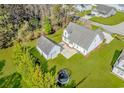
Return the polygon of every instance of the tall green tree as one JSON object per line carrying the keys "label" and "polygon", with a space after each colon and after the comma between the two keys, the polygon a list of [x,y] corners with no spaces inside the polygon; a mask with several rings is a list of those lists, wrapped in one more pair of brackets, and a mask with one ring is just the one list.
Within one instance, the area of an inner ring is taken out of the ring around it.
{"label": "tall green tree", "polygon": [[44,25],[43,28],[46,34],[48,34],[52,33],[52,27],[50,19],[47,17],[46,17],[44,21]]}
{"label": "tall green tree", "polygon": [[46,88],[49,87],[47,88],[52,87],[56,87],[56,84],[55,75],[54,75],[50,72],[49,71],[44,73],[42,72],[41,68],[37,65],[33,64],[35,63],[35,58],[32,57],[29,53],[29,49],[25,46],[22,44],[20,44],[18,43],[15,48],[14,58],[14,62],[16,65],[17,70],[19,74],[20,73],[22,75],[22,79],[26,84],[24,85],[27,85],[22,87],[33,87],[44,88],[42,87]]}

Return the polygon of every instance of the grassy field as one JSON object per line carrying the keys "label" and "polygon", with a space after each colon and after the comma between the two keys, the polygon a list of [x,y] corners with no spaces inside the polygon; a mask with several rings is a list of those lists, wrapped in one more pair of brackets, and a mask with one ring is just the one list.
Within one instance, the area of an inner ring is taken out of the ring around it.
{"label": "grassy field", "polygon": [[91,20],[102,24],[109,25],[115,25],[120,23],[124,21],[124,13],[120,12],[117,12],[116,15],[106,18],[100,17],[94,17],[89,20]]}
{"label": "grassy field", "polygon": [[[111,65],[114,54],[116,50],[120,50],[124,48],[124,42],[116,39],[115,39],[108,45],[100,45],[102,46],[98,48],[85,57],[84,56],[80,54],[76,54],[72,57],[69,59],[64,58],[62,55],[60,55],[54,59],[53,60],[49,60],[48,63],[49,68],[56,66],[57,70],[58,71],[63,68],[68,68],[71,72],[71,76],[72,80],[75,80],[77,85],[76,87],[124,87],[124,81],[123,81],[116,76],[111,73]],[[0,84],[3,84],[2,88],[3,87],[5,86],[7,82],[2,83],[6,80],[4,79],[7,78],[9,80],[8,82],[11,82],[11,78],[16,71],[15,67],[12,61],[13,61],[13,47],[2,50],[0,50],[0,60],[5,60],[5,64],[2,71],[3,71],[3,73],[0,77],[5,77],[5,78],[4,78],[0,80]],[[58,32],[53,35],[49,35],[48,37],[52,39],[56,42],[60,42],[61,41],[61,37],[62,31]],[[36,44],[36,40],[30,42],[25,43],[33,48]],[[11,87],[15,87],[13,86],[19,87],[19,84],[15,82],[16,83],[12,82],[13,83],[15,84]],[[19,76],[14,75],[15,81],[17,80],[17,81],[19,80],[15,78]],[[20,79],[21,81],[21,78]]]}
{"label": "grassy field", "polygon": [[[11,48],[4,49],[0,49],[0,61],[5,60],[5,64],[2,70],[3,74],[2,72],[2,76],[1,74],[0,77],[7,76],[15,72],[16,70],[15,69],[15,65],[13,63],[13,55],[14,57],[13,53],[13,49],[14,51],[13,47],[9,47]],[[36,42],[36,40],[35,40],[31,42],[27,42],[26,45],[33,46],[35,46]]]}
{"label": "grassy field", "polygon": [[58,55],[60,56],[54,59],[49,61],[49,66],[57,65],[56,66],[58,71],[59,70],[63,68],[67,68],[71,70],[72,74],[72,79],[75,80],[76,80],[77,86],[78,87],[105,87],[103,88],[112,87],[124,87],[124,81],[123,81],[116,76],[111,73],[111,64],[114,54],[116,50],[120,50],[124,48],[124,43],[115,39],[115,40],[112,41],[111,44],[107,45],[103,45],[99,48],[94,51],[88,55],[89,56],[84,57],[80,54],[77,54],[72,57],[69,59],[64,58],[62,55]]}

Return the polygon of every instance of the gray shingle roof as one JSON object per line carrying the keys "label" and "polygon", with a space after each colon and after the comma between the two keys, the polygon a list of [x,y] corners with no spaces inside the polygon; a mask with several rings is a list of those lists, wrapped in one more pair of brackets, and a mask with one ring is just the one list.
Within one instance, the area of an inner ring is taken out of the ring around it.
{"label": "gray shingle roof", "polygon": [[105,5],[97,5],[96,7],[96,11],[105,15],[107,15],[112,9],[116,9],[115,8]]}
{"label": "gray shingle roof", "polygon": [[[74,43],[73,42],[86,49],[87,51],[88,49],[96,36],[97,35],[101,32],[98,33],[98,31],[93,31],[83,26],[81,26],[71,22],[71,24],[70,22],[66,29],[69,34],[68,40],[69,38],[70,42],[70,43]],[[104,37],[101,37],[101,34],[100,37],[102,38]]]}
{"label": "gray shingle roof", "polygon": [[52,49],[56,44],[54,43],[44,36],[41,36],[38,41],[38,45],[37,45],[47,56],[49,54]]}

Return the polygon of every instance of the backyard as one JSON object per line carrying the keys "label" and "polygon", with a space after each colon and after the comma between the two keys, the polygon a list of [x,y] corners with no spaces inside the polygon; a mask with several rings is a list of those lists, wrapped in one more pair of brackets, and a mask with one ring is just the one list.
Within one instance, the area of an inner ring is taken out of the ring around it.
{"label": "backyard", "polygon": [[89,56],[84,57],[80,54],[76,54],[72,57],[69,59],[64,58],[62,55],[58,55],[60,56],[54,59],[55,60],[50,60],[49,63],[49,67],[55,65],[56,65],[57,69],[59,70],[63,68],[67,68],[71,70],[72,75],[72,79],[77,81],[76,82],[77,86],[75,87],[124,87],[124,82],[116,76],[114,76],[111,72],[111,66],[114,54],[116,50],[120,50],[124,47],[124,43],[120,41],[115,39],[108,45],[103,45],[99,48],[94,51],[88,55]]}
{"label": "backyard", "polygon": [[115,15],[107,18],[99,17],[93,17],[89,20],[95,21],[93,22],[96,22],[107,25],[115,25],[120,23],[124,21],[124,13],[122,12],[117,12]]}
{"label": "backyard", "polygon": [[[54,66],[56,66],[58,72],[61,69],[66,68],[70,70],[71,72],[71,79],[76,81],[76,87],[124,87],[124,82],[116,76],[111,73],[111,64],[114,54],[116,50],[120,50],[123,49],[124,45],[124,43],[123,42],[116,39],[115,39],[108,45],[104,45],[106,44],[101,45],[101,47],[100,47],[85,57],[84,56],[80,54],[76,54],[69,59],[67,59],[61,55],[60,55],[54,59],[48,61],[48,67],[50,68]],[[12,77],[14,72],[15,74],[16,70],[15,67],[12,61],[13,61],[13,47],[9,48],[3,50],[0,50],[0,60],[5,60],[5,65],[3,68],[2,72],[4,72],[0,76],[1,77],[9,78],[11,75]],[[60,42],[61,40],[61,35],[62,31],[60,31],[56,33],[55,32],[54,36],[50,35],[48,37],[56,42]],[[36,44],[36,40],[33,40],[35,41],[25,43],[29,46],[34,47]],[[1,83],[3,84],[4,79],[0,80],[0,85]],[[18,87],[20,86],[17,86],[20,82],[18,83],[13,85],[14,88],[14,86]],[[19,81],[18,80],[18,79],[14,78],[15,82]],[[40,56],[41,55],[37,56],[40,57]],[[10,82],[11,78],[9,80]],[[23,82],[20,83],[24,84],[23,83]],[[8,77],[5,76],[10,76]],[[17,76],[18,78],[18,75]]]}

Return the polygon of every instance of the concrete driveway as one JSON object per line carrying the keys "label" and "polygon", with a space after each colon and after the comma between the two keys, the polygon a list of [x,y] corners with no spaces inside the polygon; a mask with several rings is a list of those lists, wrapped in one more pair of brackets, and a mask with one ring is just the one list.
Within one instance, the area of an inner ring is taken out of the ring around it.
{"label": "concrete driveway", "polygon": [[112,34],[112,33],[116,33],[119,34],[124,35],[124,22],[121,23],[116,25],[111,26],[107,25],[104,25],[99,23],[93,22],[91,20],[91,23],[95,25],[100,26],[106,30],[108,32]]}
{"label": "concrete driveway", "polygon": [[69,47],[70,46],[68,46],[63,42],[61,42],[60,45],[63,49],[62,48],[61,54],[68,59],[73,56],[73,55],[77,53],[77,50],[74,49]]}

